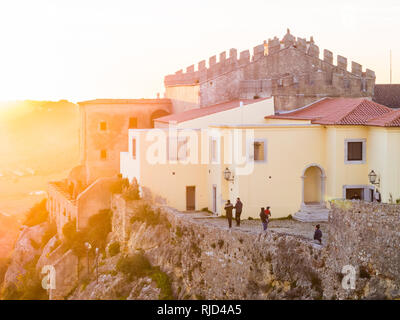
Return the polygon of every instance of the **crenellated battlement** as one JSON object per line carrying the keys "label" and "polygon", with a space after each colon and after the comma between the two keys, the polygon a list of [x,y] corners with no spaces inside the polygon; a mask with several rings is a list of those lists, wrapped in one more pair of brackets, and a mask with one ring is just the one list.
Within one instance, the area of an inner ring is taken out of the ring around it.
{"label": "crenellated battlement", "polygon": [[[273,64],[275,60],[272,56],[282,54],[286,50],[295,50],[305,55],[313,65],[320,65],[322,69],[332,68],[334,73],[347,73],[362,78],[375,78],[375,73],[371,70],[367,69],[364,73],[360,64],[352,61],[350,71],[348,71],[348,65],[347,58],[337,55],[335,66],[332,51],[324,49],[321,58],[319,47],[315,44],[312,35],[309,40],[303,38],[293,36],[288,29],[286,35],[281,39],[275,37],[258,45],[253,48],[251,55],[249,50],[244,50],[238,54],[237,49],[233,48],[229,50],[229,58],[226,51],[220,53],[217,61],[217,54],[208,59],[208,67],[205,60],[201,60],[197,65],[192,65],[187,67],[185,72],[179,70],[174,74],[166,76],[164,80],[165,86],[189,85],[193,85],[205,82],[230,72],[248,67],[265,58],[267,64]],[[270,78],[274,76],[267,72],[263,75],[259,75],[258,78]],[[291,61],[294,65],[297,61]],[[299,69],[295,65],[293,69]]]}

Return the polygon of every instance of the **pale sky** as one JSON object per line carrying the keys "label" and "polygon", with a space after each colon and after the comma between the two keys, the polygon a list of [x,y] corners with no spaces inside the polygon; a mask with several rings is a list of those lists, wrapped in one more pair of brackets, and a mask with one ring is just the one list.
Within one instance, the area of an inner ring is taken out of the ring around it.
{"label": "pale sky", "polygon": [[69,0],[65,1],[47,0],[0,0],[0,100],[30,99],[51,100],[67,99],[74,102],[97,98],[155,98],[158,91],[163,95],[163,76],[201,61],[230,48],[236,48],[240,51],[250,49],[275,35],[281,38],[289,27],[293,35],[308,39],[312,35],[322,54],[324,48],[333,51],[335,62],[337,54],[347,57],[349,68],[353,60],[377,73],[377,83],[389,83],[389,50],[392,49],[393,72],[393,83],[400,83],[400,0],[323,1],[319,0],[300,1],[222,0],[165,0],[129,1],[117,0],[107,1]]}

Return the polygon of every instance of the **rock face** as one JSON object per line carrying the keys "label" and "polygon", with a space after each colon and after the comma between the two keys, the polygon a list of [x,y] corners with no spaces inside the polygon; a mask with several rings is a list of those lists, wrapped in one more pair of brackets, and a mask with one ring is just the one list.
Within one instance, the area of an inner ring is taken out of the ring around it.
{"label": "rock face", "polygon": [[6,287],[12,283],[17,283],[19,276],[25,274],[25,270],[24,266],[29,262],[33,260],[38,255],[41,253],[40,245],[42,240],[42,237],[45,231],[48,227],[48,222],[43,223],[32,227],[27,227],[23,229],[19,236],[12,254],[10,266],[9,266],[5,275],[3,286]]}
{"label": "rock face", "polygon": [[[143,214],[143,201],[126,202],[118,196],[112,200],[113,220],[112,232],[108,236],[109,244],[115,241],[120,243],[121,252],[99,260],[97,280],[93,261],[90,274],[79,275],[79,262],[70,250],[54,262],[57,276],[61,275],[62,283],[57,280],[57,292],[49,294],[52,299],[160,299],[166,284],[171,287],[173,297],[177,299],[391,299],[400,298],[400,210],[400,206],[365,203],[358,201],[332,202],[329,217],[329,235],[326,246],[321,246],[302,236],[271,230],[265,233],[242,229],[233,229],[230,233],[226,227],[195,214],[182,213],[170,208],[152,206],[153,211],[161,210],[159,215]],[[6,281],[11,282],[15,280],[19,272],[23,272],[23,265],[34,258],[37,252],[30,240],[39,241],[45,226],[41,225],[25,229],[21,234],[15,250],[12,263],[6,275]],[[133,254],[142,251],[153,267],[158,266],[165,277],[162,282],[159,278],[146,274],[130,280],[116,268],[119,258]],[[48,262],[43,257],[55,240],[51,239],[44,249],[40,261]]]}
{"label": "rock face", "polygon": [[[170,208],[163,208],[161,213],[168,218],[171,226],[161,225],[151,226],[142,222],[134,222],[123,249],[131,254],[142,248],[153,265],[158,265],[168,274],[172,281],[173,291],[177,299],[197,298],[216,299],[349,299],[399,298],[400,294],[400,253],[398,249],[400,244],[400,206],[345,201],[333,203],[329,219],[330,228],[328,245],[324,247],[317,245],[302,237],[270,231],[266,234],[256,234],[235,229],[230,233],[223,227],[216,226],[203,219],[195,219],[189,214],[180,213]],[[342,283],[344,275],[341,269],[349,264],[355,267],[355,288],[344,289]],[[131,217],[138,209],[134,203],[124,204],[126,216]]]}
{"label": "rock face", "polygon": [[320,278],[326,257],[320,246],[313,247],[312,244],[294,236],[272,233],[256,235],[239,231],[228,232],[225,228],[207,224],[201,220],[194,220],[190,216],[165,208],[163,212],[171,223],[170,229],[162,225],[148,226],[144,223],[137,222],[133,224],[130,238],[126,245],[126,249],[129,253],[133,253],[140,249],[144,250],[152,264],[160,266],[172,279],[174,293],[178,299],[194,299],[198,298],[211,299],[284,299],[300,298],[307,299],[321,298],[323,291]]}
{"label": "rock face", "polygon": [[345,291],[340,285],[336,291],[336,296],[345,298],[354,297],[371,299],[396,298],[400,297],[400,206],[391,204],[365,203],[358,201],[332,203],[332,212],[329,219],[330,229],[330,240],[327,249],[329,253],[327,263],[333,271],[331,276],[337,276],[345,265],[354,267],[357,275],[355,289]]}

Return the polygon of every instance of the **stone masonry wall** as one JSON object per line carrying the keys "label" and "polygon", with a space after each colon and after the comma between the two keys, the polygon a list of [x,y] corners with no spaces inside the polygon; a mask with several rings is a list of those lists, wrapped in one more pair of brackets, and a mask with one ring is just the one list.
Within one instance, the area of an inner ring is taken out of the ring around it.
{"label": "stone masonry wall", "polygon": [[[174,294],[178,299],[320,299],[379,299],[400,297],[399,248],[400,241],[399,222],[400,210],[399,206],[367,204],[347,201],[342,204],[333,203],[330,219],[330,236],[327,247],[321,247],[304,238],[270,230],[267,234],[234,229],[230,234],[226,228],[217,226],[204,219],[166,207],[161,207],[162,213],[169,219],[170,227],[164,225],[150,226],[137,221],[129,225],[129,235],[118,235],[128,229],[113,225],[113,238],[128,238],[123,247],[124,253],[134,253],[141,248],[153,265],[157,265],[171,277]],[[342,288],[342,267],[347,264],[352,264],[356,269],[356,288],[348,290]],[[143,202],[125,202],[120,198],[118,202],[114,202],[114,215],[116,207],[123,205],[129,217],[135,214]],[[122,219],[114,219],[115,224],[121,223]]]}
{"label": "stone masonry wall", "polygon": [[337,55],[336,65],[333,61],[333,53],[325,49],[320,58],[320,50],[311,36],[310,41],[300,38],[295,38],[288,30],[286,34],[281,40],[276,37],[254,47],[252,57],[248,49],[238,54],[236,49],[229,49],[229,58],[226,52],[221,52],[217,63],[217,56],[210,57],[207,68],[205,59],[199,63],[196,71],[194,65],[187,67],[184,73],[182,69],[172,75],[167,75],[164,80],[166,87],[193,85],[200,85],[200,106],[205,106],[231,100],[258,97],[274,96],[276,111],[290,110],[319,99],[326,96],[335,97],[373,97],[375,78],[374,71],[367,69],[363,72],[360,64],[353,61],[349,72],[347,58]]}
{"label": "stone masonry wall", "polygon": [[[357,272],[356,290],[352,293],[377,298],[400,296],[400,206],[391,204],[365,203],[358,201],[340,201],[331,203],[332,210],[329,217],[330,231],[330,236],[328,248],[329,255],[327,261],[334,273],[340,273],[342,267],[346,265],[353,265]],[[347,294],[341,290],[344,296]]]}

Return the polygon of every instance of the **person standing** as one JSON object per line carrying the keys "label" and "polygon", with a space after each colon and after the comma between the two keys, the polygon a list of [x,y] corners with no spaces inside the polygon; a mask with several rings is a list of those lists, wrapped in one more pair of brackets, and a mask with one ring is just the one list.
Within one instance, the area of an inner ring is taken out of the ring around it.
{"label": "person standing", "polygon": [[319,244],[322,244],[322,231],[320,230],[320,226],[318,223],[315,228],[314,239],[315,240],[319,241]]}
{"label": "person standing", "polygon": [[271,213],[270,208],[271,207],[267,206],[265,212],[266,215],[269,222],[270,216],[271,218]]}
{"label": "person standing", "polygon": [[231,200],[227,200],[227,203],[226,203],[224,208],[226,212],[226,216],[228,220],[229,228],[230,230],[232,226],[232,218],[233,204],[229,201]]}
{"label": "person standing", "polygon": [[235,214],[236,226],[239,227],[240,227],[240,218],[242,211],[243,204],[238,196],[236,203],[234,207],[235,209]]}
{"label": "person standing", "polygon": [[267,231],[268,223],[268,218],[265,212],[265,211],[264,207],[262,207],[260,212],[260,216],[259,214],[263,227],[263,231],[265,232]]}

